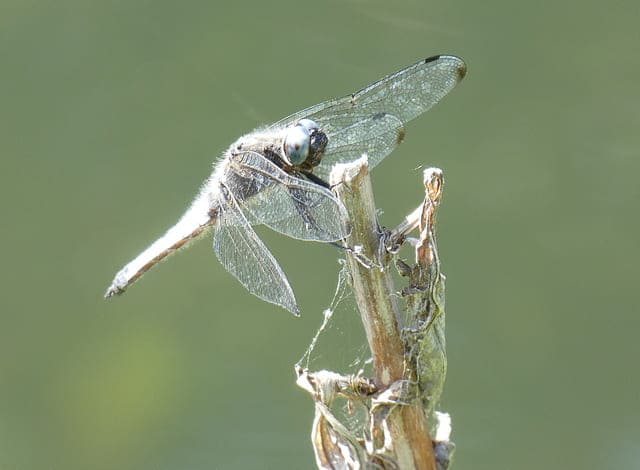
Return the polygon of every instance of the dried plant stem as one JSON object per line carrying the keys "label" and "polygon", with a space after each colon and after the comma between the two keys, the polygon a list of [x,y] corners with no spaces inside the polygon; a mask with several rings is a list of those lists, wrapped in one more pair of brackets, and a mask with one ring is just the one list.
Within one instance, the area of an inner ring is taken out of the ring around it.
{"label": "dried plant stem", "polygon": [[[351,163],[334,167],[329,181],[347,210],[352,229],[347,245],[355,251],[346,258],[352,279],[353,289],[373,358],[374,380],[379,390],[385,390],[393,384],[411,378],[406,376],[406,353],[399,329],[399,312],[392,278],[386,267],[386,260],[381,260],[381,234],[376,218],[375,206],[366,156]],[[436,467],[426,414],[419,399],[409,403],[394,407],[386,418],[396,463],[400,469],[435,469]],[[377,430],[373,429],[374,439]]]}

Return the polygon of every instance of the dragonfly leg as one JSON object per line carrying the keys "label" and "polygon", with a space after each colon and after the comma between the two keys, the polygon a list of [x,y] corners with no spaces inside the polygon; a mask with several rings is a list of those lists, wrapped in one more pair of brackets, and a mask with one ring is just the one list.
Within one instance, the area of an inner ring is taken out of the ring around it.
{"label": "dragonfly leg", "polygon": [[307,178],[310,181],[323,187],[327,189],[331,189],[331,186],[325,181],[321,178],[314,174],[310,172],[301,172],[301,174]]}

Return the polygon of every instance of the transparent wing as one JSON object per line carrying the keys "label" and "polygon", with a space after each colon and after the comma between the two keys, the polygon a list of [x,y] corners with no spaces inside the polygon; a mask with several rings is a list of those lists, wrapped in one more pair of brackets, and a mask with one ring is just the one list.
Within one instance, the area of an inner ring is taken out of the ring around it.
{"label": "transparent wing", "polygon": [[[425,59],[385,77],[350,95],[326,101],[293,114],[275,123],[272,127],[284,127],[305,118],[313,119],[327,135],[329,144],[321,165],[331,165],[336,162],[357,158],[364,152],[373,154],[368,140],[373,132],[367,130],[367,123],[374,123],[376,115],[384,116],[392,114],[402,125],[428,110],[440,100],[460,82],[466,73],[465,62],[456,56],[441,55]],[[388,133],[378,139],[374,164],[382,160],[399,142],[398,135],[390,131],[391,127],[387,127]],[[345,134],[342,131],[346,128],[352,128],[353,132]],[[355,129],[359,129],[359,134],[355,135]]]}
{"label": "transparent wing", "polygon": [[326,180],[332,167],[335,163],[352,161],[366,153],[368,157],[369,168],[372,168],[397,147],[404,137],[404,129],[402,121],[392,114],[379,113],[363,117],[357,121],[346,125],[328,136],[328,143],[322,161],[314,170],[314,174]]}
{"label": "transparent wing", "polygon": [[349,234],[345,224],[347,217],[344,207],[331,191],[319,185],[288,174],[262,155],[251,151],[230,156],[231,162],[227,169],[226,182],[251,222],[263,224],[280,233],[296,239],[329,242],[343,239]]}
{"label": "transparent wing", "polygon": [[283,271],[273,256],[259,238],[248,222],[230,191],[226,186],[221,184],[220,207],[219,217],[214,229],[214,238],[213,245],[216,255],[223,266],[251,293],[264,300],[282,307],[299,316],[299,312],[293,291]]}

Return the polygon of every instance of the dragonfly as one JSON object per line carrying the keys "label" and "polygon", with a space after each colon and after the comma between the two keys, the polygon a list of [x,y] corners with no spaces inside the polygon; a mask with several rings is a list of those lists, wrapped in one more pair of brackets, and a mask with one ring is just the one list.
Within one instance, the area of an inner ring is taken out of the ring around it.
{"label": "dragonfly", "polygon": [[438,55],[421,60],[344,97],[328,100],[295,113],[272,124],[255,130],[241,137],[214,163],[212,172],[189,207],[176,224],[119,271],[105,293],[105,299],[120,294],[150,269],[168,256],[208,233],[213,232],[213,249],[219,261],[251,294],[299,315],[299,309],[291,286],[283,270],[252,227],[262,225],[294,239],[335,244],[348,236],[349,230],[344,207],[332,192],[326,181],[333,164],[353,161],[366,153],[370,168],[374,167],[396,148],[405,136],[405,124],[431,108],[455,87],[467,73],[463,59],[450,55]]}

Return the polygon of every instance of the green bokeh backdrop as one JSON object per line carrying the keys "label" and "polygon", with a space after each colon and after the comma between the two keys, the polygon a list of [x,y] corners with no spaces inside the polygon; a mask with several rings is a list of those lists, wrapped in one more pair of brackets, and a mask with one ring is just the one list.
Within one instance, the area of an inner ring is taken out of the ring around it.
{"label": "green bokeh backdrop", "polygon": [[383,223],[394,224],[420,200],[420,165],[443,167],[447,181],[439,222],[439,246],[447,278],[449,370],[443,406],[452,413],[458,450],[455,469],[525,469],[638,468],[640,431],[638,316],[640,93],[640,11],[637,1],[594,2],[434,1],[358,1],[274,2],[3,0],[0,4],[0,208],[3,214],[0,319],[0,469],[243,469],[314,468],[309,436],[312,401],[294,385],[292,365],[304,351],[334,290],[338,254],[332,247],[299,242],[264,231],[264,238],[292,279],[303,314],[300,320],[251,296],[217,263],[208,239],[151,272],[125,296],[108,303],[100,297],[115,271],[177,219],[210,170],[211,163],[238,135],[318,101],[349,92],[422,57],[443,52],[462,56],[469,64],[468,78],[441,105],[408,126],[406,142],[373,173]]}

